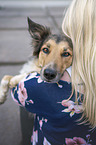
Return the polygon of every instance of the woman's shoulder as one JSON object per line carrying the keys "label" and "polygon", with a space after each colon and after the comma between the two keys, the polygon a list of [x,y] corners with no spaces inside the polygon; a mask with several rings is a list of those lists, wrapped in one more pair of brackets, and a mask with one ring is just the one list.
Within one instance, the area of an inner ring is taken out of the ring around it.
{"label": "woman's shoulder", "polygon": [[29,74],[21,81],[25,81],[23,82],[34,79],[35,77],[36,79],[40,78],[40,74],[36,72],[34,72]]}

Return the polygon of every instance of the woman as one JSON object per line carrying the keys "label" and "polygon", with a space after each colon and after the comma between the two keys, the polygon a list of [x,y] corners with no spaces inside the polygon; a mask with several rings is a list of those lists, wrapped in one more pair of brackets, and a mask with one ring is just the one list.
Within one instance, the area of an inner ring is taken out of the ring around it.
{"label": "woman", "polygon": [[[73,0],[72,4],[68,10],[63,22],[63,30],[66,35],[72,39],[73,45],[73,55],[72,72],[72,76],[70,76],[70,68],[66,70],[63,76],[59,82],[59,84],[54,83],[49,84],[44,82],[40,79],[40,75],[36,73],[33,73],[28,76],[21,82],[20,82],[18,86],[12,90],[12,95],[16,101],[18,103],[24,107],[29,111],[36,114],[35,118],[33,135],[31,140],[33,145],[65,145],[63,144],[70,145],[76,145],[82,144],[87,145],[90,143],[93,145],[95,145],[96,141],[96,131],[89,131],[91,125],[84,125],[85,122],[90,123],[93,128],[96,126],[96,113],[95,109],[96,103],[96,98],[95,100],[96,93],[95,89],[96,85],[96,72],[95,68],[96,64],[96,60],[95,56],[96,52],[95,43],[95,35],[96,29],[95,22],[96,20],[95,11],[96,0]],[[76,121],[79,119],[79,122]],[[83,113],[80,112],[83,111]]]}
{"label": "woman", "polygon": [[72,39],[73,45],[73,51],[74,57],[73,55],[72,72],[72,85],[74,91],[74,88],[77,93],[78,88],[80,91],[82,87],[83,88],[84,96],[83,103],[84,111],[83,115],[86,117],[85,122],[88,121],[90,122],[92,128],[96,127],[96,7],[95,9],[96,4],[96,0],[73,0],[73,1],[65,16],[62,27],[63,31],[66,35]]}
{"label": "woman", "polygon": [[81,123],[90,123],[91,127],[94,128],[96,127],[96,7],[95,9],[96,4],[96,0],[73,0],[73,1],[67,12],[62,25],[63,32],[69,37],[70,37],[73,43],[73,54],[72,73],[72,78],[71,76],[72,82],[72,87],[75,92],[79,91],[83,91],[84,96],[83,103],[84,111],[82,115],[82,116],[84,119],[85,120]]}

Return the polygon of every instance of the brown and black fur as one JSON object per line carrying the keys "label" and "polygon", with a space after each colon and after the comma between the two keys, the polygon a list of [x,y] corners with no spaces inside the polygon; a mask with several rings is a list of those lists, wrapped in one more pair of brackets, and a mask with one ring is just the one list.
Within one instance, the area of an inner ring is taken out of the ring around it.
{"label": "brown and black fur", "polygon": [[28,29],[30,34],[32,38],[32,46],[34,50],[33,55],[38,57],[39,55],[40,50],[43,44],[50,39],[55,40],[57,44],[62,41],[64,41],[68,42],[68,43],[71,48],[73,48],[72,42],[70,38],[69,38],[63,34],[57,34],[59,35],[55,34],[52,34],[50,28],[36,23],[34,22],[29,18],[28,19],[28,24],[29,28]]}

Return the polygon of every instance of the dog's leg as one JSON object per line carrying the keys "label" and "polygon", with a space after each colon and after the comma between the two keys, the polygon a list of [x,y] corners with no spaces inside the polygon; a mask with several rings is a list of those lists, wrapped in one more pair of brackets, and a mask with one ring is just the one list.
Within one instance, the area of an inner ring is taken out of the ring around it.
{"label": "dog's leg", "polygon": [[7,95],[8,89],[11,88],[15,87],[26,75],[26,72],[25,74],[17,75],[13,77],[14,76],[7,76],[9,75],[4,76],[2,80],[1,79],[0,90],[0,104],[3,104],[5,102]]}
{"label": "dog's leg", "polygon": [[12,88],[15,87],[22,79],[26,77],[27,74],[25,73],[23,74],[17,75],[13,77],[12,78],[10,81],[9,85],[11,89]]}
{"label": "dog's leg", "polygon": [[6,99],[7,93],[9,88],[9,84],[10,80],[13,76],[10,76],[6,75],[6,77],[5,75],[1,81],[0,88],[0,104],[4,103]]}

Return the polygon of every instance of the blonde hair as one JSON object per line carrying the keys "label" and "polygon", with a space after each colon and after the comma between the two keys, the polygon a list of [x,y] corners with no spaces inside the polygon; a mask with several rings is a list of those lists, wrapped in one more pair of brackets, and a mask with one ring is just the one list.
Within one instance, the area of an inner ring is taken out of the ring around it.
{"label": "blonde hair", "polygon": [[84,111],[82,116],[85,116],[86,120],[85,118],[84,124],[85,122],[89,122],[93,128],[96,127],[96,0],[73,0],[73,1],[69,8],[68,9],[63,21],[62,27],[63,31],[66,35],[72,39],[73,45],[73,54],[72,73],[72,87],[75,92],[79,91],[78,90],[78,85],[79,87],[80,90],[80,87],[83,83],[84,94],[84,98],[83,103]]}

